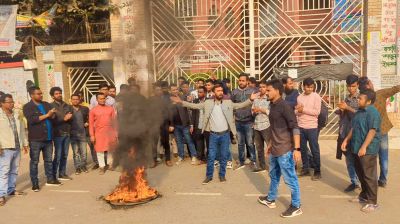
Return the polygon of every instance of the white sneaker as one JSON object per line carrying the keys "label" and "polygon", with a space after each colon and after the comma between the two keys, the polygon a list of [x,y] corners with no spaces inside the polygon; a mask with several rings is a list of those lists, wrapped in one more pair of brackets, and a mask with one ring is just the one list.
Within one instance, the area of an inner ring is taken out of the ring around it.
{"label": "white sneaker", "polygon": [[200,162],[196,157],[192,157],[191,164],[192,165],[199,165],[200,163]]}
{"label": "white sneaker", "polygon": [[233,165],[232,161],[227,161],[227,165],[226,168],[229,169],[233,169]]}
{"label": "white sneaker", "polygon": [[219,167],[220,166],[219,161],[215,160],[214,163],[214,167]]}
{"label": "white sneaker", "polygon": [[178,162],[177,160],[176,165],[179,165],[183,163],[184,159],[180,157],[178,157]]}
{"label": "white sneaker", "polygon": [[252,161],[248,158],[247,157],[244,163],[245,165],[249,165],[251,162]]}

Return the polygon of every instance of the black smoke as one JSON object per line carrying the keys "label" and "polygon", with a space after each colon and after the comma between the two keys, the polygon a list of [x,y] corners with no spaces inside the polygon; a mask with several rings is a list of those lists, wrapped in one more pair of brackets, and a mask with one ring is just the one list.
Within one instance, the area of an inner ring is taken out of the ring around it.
{"label": "black smoke", "polygon": [[[129,92],[122,95],[117,98],[117,104],[118,112],[117,116],[118,124],[118,135],[119,139],[118,144],[114,153],[113,167],[121,166],[123,170],[131,171],[140,166],[148,166],[149,162],[153,160],[152,149],[157,142],[154,141],[158,139],[160,127],[163,121],[162,115],[163,111],[160,102],[157,98],[147,98],[139,94],[131,92]],[[134,154],[132,157],[132,148],[134,148]]]}

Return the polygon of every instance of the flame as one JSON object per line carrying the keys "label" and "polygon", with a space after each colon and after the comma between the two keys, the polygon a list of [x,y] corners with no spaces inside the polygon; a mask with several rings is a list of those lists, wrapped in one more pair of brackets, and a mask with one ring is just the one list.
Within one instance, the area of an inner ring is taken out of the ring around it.
{"label": "flame", "polygon": [[149,187],[147,181],[144,179],[145,169],[144,167],[140,167],[132,171],[126,171],[128,170],[123,171],[120,177],[119,181],[119,185],[115,188],[113,192],[104,198],[110,202],[126,203],[130,203],[139,202],[156,197],[158,193],[155,189]]}

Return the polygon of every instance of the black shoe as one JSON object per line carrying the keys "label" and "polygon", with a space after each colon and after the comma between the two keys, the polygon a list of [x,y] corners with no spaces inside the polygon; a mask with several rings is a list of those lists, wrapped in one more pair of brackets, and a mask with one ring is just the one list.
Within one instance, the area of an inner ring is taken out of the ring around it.
{"label": "black shoe", "polygon": [[321,179],[321,172],[320,171],[316,171],[315,173],[314,171],[314,174],[311,179],[314,181],[317,181]]}
{"label": "black shoe", "polygon": [[212,178],[208,177],[206,177],[204,181],[201,183],[204,185],[206,185],[212,181]]}
{"label": "black shoe", "polygon": [[220,182],[226,182],[226,178],[224,176],[220,176],[219,178]]}
{"label": "black shoe", "polygon": [[89,172],[87,168],[85,167],[87,166],[85,166],[81,168],[81,171],[87,173]]}
{"label": "black shoe", "polygon": [[350,184],[345,190],[344,188],[344,192],[353,192],[355,190],[360,188],[360,186],[355,184]]}
{"label": "black shoe", "polygon": [[261,196],[258,198],[258,202],[262,204],[267,206],[269,208],[276,208],[276,205],[275,200],[270,201],[269,199],[268,201],[268,196]]}
{"label": "black shoe", "polygon": [[95,164],[92,168],[92,170],[95,170],[99,168],[99,164]]}
{"label": "black shoe", "polygon": [[310,172],[307,168],[306,170],[303,169],[299,175],[299,177],[311,176]]}
{"label": "black shoe", "polygon": [[290,206],[286,211],[281,214],[281,217],[286,218],[294,217],[300,215],[304,213],[302,211],[301,208],[293,207],[295,206],[291,205]]}
{"label": "black shoe", "polygon": [[28,195],[26,193],[22,191],[17,191],[15,190],[8,195],[13,196],[23,196]]}
{"label": "black shoe", "polygon": [[46,186],[59,186],[63,184],[59,181],[57,180],[56,180],[50,180],[46,182]]}
{"label": "black shoe", "polygon": [[80,175],[82,171],[81,170],[80,168],[77,168],[75,174],[76,175]]}
{"label": "black shoe", "polygon": [[59,180],[66,181],[72,180],[72,178],[67,175],[60,175],[59,178]]}
{"label": "black shoe", "polygon": [[385,188],[387,184],[388,183],[381,182],[383,181],[378,181],[378,186],[382,188]]}
{"label": "black shoe", "polygon": [[40,190],[39,185],[37,184],[33,184],[32,189],[32,191],[37,192],[41,191]]}

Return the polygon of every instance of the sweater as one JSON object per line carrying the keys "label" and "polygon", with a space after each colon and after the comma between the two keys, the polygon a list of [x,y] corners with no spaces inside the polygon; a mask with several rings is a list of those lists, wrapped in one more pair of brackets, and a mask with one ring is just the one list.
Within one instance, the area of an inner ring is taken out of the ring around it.
{"label": "sweater", "polygon": [[297,104],[300,105],[304,105],[303,110],[300,114],[297,110],[296,113],[299,127],[305,129],[311,129],[318,128],[318,115],[320,114],[321,108],[321,97],[316,93],[314,92],[306,96],[304,93],[298,96],[297,100]]}

